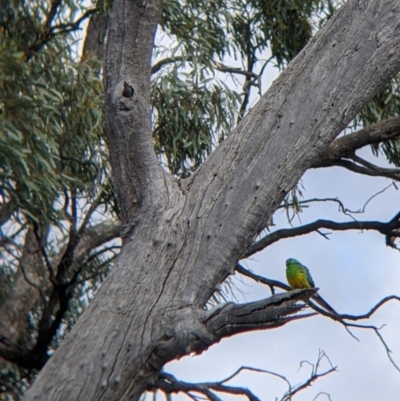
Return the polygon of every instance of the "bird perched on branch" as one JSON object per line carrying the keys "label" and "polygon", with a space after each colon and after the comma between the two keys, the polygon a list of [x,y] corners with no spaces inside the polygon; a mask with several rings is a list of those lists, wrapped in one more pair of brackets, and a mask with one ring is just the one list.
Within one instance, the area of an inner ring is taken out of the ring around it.
{"label": "bird perched on branch", "polygon": [[[315,285],[308,268],[295,259],[291,258],[286,260],[286,274],[287,280],[290,286],[295,289],[302,289],[315,288]],[[324,308],[330,312],[337,314],[337,312],[325,301],[318,294],[314,294],[313,298],[317,302]]]}

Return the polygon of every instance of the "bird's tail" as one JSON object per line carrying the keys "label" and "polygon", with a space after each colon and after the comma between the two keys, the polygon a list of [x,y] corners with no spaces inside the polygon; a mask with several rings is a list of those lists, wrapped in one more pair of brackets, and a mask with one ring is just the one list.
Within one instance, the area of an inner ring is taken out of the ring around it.
{"label": "bird's tail", "polygon": [[312,298],[321,306],[328,311],[334,314],[339,314],[333,309],[334,308],[330,306],[320,295],[316,293]]}

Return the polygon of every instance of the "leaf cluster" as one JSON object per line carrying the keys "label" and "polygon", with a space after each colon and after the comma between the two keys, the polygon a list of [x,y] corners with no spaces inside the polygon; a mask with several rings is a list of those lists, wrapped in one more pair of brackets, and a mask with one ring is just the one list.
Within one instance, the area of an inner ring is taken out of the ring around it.
{"label": "leaf cluster", "polygon": [[212,150],[217,138],[222,139],[229,133],[235,113],[234,112],[237,102],[237,98],[231,91],[225,91],[223,85],[216,83],[209,85],[203,82],[197,85],[189,77],[185,80],[175,75],[169,76],[160,76],[156,85],[152,85],[152,99],[154,114],[154,128],[153,133],[156,152],[174,175],[184,177],[199,167]]}
{"label": "leaf cluster", "polygon": [[[108,159],[103,137],[102,102],[102,87],[100,79],[92,71],[88,64],[77,62],[74,34],[59,31],[48,39],[43,32],[50,31],[52,25],[68,26],[81,6],[80,2],[69,2],[55,12],[52,21],[48,21],[53,3],[38,1],[27,4],[19,1],[3,2],[2,31],[0,41],[0,183],[4,202],[11,201],[26,218],[33,221],[58,221],[56,202],[58,194],[71,188],[83,196],[92,196],[107,179]],[[38,46],[39,37],[44,42],[36,52],[31,51]]]}
{"label": "leaf cluster", "polygon": [[[305,45],[312,35],[313,19],[325,12],[324,19],[334,11],[330,0],[270,0],[219,0],[214,2],[187,0],[168,0],[163,3],[163,14],[160,27],[163,33],[153,56],[162,65],[153,79],[152,98],[155,148],[161,159],[175,176],[185,177],[198,167],[214,147],[231,131],[246,109],[251,86],[259,86],[258,76],[270,61],[282,69]],[[242,66],[234,68],[221,68],[221,62],[227,59]]]}
{"label": "leaf cluster", "polygon": [[[360,126],[366,126],[383,121],[391,117],[400,115],[400,75],[397,75],[381,89],[361,112],[355,121],[353,127]],[[375,155],[384,154],[389,162],[397,167],[400,167],[400,138],[394,138],[380,143],[371,145],[372,150]]]}
{"label": "leaf cluster", "polygon": [[[50,259],[57,259],[73,236],[77,237],[77,228],[91,205],[102,206],[106,214],[118,212],[110,177],[110,169],[103,128],[103,93],[99,60],[79,60],[77,22],[89,10],[84,0],[46,1],[0,0],[0,140],[0,209],[12,202],[11,215],[26,232],[27,222],[52,227],[52,235],[43,239],[44,247]],[[260,77],[269,62],[282,70],[307,43],[315,29],[332,15],[336,1],[312,0],[165,0],[158,44],[154,51],[155,64],[160,64],[153,72],[151,94],[154,147],[160,161],[177,177],[187,177],[204,161],[217,144],[226,137],[247,109],[251,89],[256,88],[261,95]],[[72,283],[68,306],[57,332],[49,345],[51,352],[56,348],[86,307],[90,299],[110,269],[115,253],[104,248],[100,251],[91,250],[85,264],[66,277]],[[355,126],[368,125],[399,114],[400,100],[398,76],[377,95],[355,121]],[[301,188],[293,188],[283,203],[289,222],[303,209]],[[398,138],[373,146],[375,152],[383,151],[390,162],[400,166],[400,147]],[[33,373],[11,370],[1,372],[5,384],[14,381],[22,394]],[[230,295],[232,283],[225,284],[214,295],[209,305],[220,302]],[[36,334],[43,310],[39,306],[31,316],[32,339]],[[102,1],[95,4],[108,12],[111,1]],[[9,256],[1,259],[18,266],[18,253],[13,260]],[[8,240],[17,242],[18,230],[13,230]]]}

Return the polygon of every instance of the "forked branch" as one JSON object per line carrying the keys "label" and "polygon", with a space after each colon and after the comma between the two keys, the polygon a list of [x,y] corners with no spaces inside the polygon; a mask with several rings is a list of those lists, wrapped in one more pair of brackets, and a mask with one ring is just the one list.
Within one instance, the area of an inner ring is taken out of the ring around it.
{"label": "forked branch", "polygon": [[358,131],[341,137],[332,142],[325,151],[321,153],[312,165],[312,168],[326,167],[338,165],[338,161],[354,156],[356,151],[368,145],[376,144],[394,138],[400,137],[400,117],[396,116],[376,124],[369,126]]}
{"label": "forked branch", "polygon": [[399,237],[400,221],[400,212],[387,222],[375,221],[358,221],[354,220],[346,222],[339,222],[328,220],[320,219],[308,224],[297,227],[277,230],[267,235],[260,240],[252,244],[243,255],[242,258],[247,258],[271,245],[272,244],[282,239],[294,237],[311,233],[323,229],[328,229],[336,231],[357,230],[361,231],[366,230],[378,231],[385,236],[387,244],[395,247],[393,239]]}
{"label": "forked branch", "polygon": [[[311,372],[309,378],[303,382],[293,386],[285,376],[271,371],[251,367],[243,366],[238,369],[232,374],[223,380],[212,382],[192,383],[181,381],[171,374],[165,372],[161,372],[157,380],[149,384],[148,390],[153,391],[160,390],[165,393],[167,397],[173,393],[183,393],[193,399],[198,399],[193,393],[201,394],[211,401],[221,400],[216,393],[223,393],[233,395],[240,395],[245,397],[250,401],[260,401],[260,398],[247,388],[229,385],[227,383],[238,376],[242,371],[247,371],[271,375],[284,381],[288,384],[288,389],[280,399],[280,401],[288,401],[299,392],[311,386],[314,382],[320,378],[330,374],[337,370],[332,364],[327,356],[323,351],[319,351],[317,362],[313,364],[307,361],[302,361],[300,366],[307,364],[311,366]],[[320,372],[321,363],[323,359],[327,360],[330,366],[328,370]]]}
{"label": "forked branch", "polygon": [[[219,339],[243,332],[261,329],[267,329],[279,327],[293,320],[300,319],[315,315],[315,314],[292,316],[303,309],[306,303],[315,293],[317,289],[304,289],[300,290],[294,290],[257,301],[243,304],[237,304],[229,303],[217,306],[208,311],[204,319],[207,330]],[[298,304],[299,301],[303,301],[303,304]]]}
{"label": "forked branch", "polygon": [[[372,325],[366,325],[351,323],[352,322],[368,319],[379,309],[384,305],[391,301],[396,301],[400,302],[400,296],[395,295],[391,295],[382,299],[378,302],[366,313],[359,315],[343,314],[335,312],[333,309],[328,311],[318,306],[310,300],[306,301],[309,307],[310,307],[318,313],[342,324],[351,336],[357,340],[359,339],[351,332],[349,328],[369,329],[374,331],[383,345],[385,349],[389,359],[394,367],[400,372],[400,368],[392,358],[390,348],[379,331],[383,327],[379,327]],[[274,287],[285,289],[292,289],[287,285],[275,280],[271,280],[262,276],[253,273],[238,263],[235,268],[236,271],[245,276],[250,278],[255,281],[269,286],[274,293]]]}

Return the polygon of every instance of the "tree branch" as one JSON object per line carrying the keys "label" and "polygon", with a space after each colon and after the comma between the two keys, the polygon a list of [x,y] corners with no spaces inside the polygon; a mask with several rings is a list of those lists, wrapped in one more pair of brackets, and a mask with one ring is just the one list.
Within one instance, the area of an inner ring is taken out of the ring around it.
{"label": "tree branch", "polygon": [[[333,366],[326,354],[322,351],[319,351],[317,362],[314,365],[307,361],[301,361],[300,368],[306,363],[312,366],[310,377],[302,383],[292,386],[288,379],[284,376],[267,370],[243,366],[238,369],[228,377],[222,380],[214,382],[190,383],[179,380],[174,376],[162,371],[157,379],[149,384],[148,390],[153,391],[158,389],[162,391],[167,395],[174,393],[182,392],[189,396],[191,392],[203,394],[210,400],[220,399],[208,391],[222,392],[222,393],[245,396],[250,401],[260,401],[256,395],[246,388],[233,386],[229,386],[225,384],[237,376],[243,371],[247,371],[268,374],[281,379],[287,383],[288,389],[280,400],[283,401],[290,401],[294,395],[308,387],[314,382],[320,378],[334,372],[337,368]],[[325,372],[319,373],[320,364],[323,359],[327,359],[331,369],[326,370]]]}
{"label": "tree branch", "polygon": [[[85,262],[90,256],[90,251],[118,235],[120,228],[120,224],[112,224],[108,221],[84,229],[88,220],[86,215],[81,227],[83,230],[81,235],[77,234],[74,230],[70,230],[70,238],[58,264],[57,274],[53,282],[53,288],[49,300],[44,305],[42,315],[38,327],[38,331],[36,343],[32,351],[35,355],[46,355],[48,346],[59,328],[62,320],[68,309],[68,303],[73,295],[71,285],[75,284],[77,276],[77,271],[83,266]],[[93,213],[95,206],[91,205],[88,212],[89,216]],[[75,271],[70,281],[67,276],[69,276]]]}
{"label": "tree branch", "polygon": [[51,31],[53,35],[55,35],[68,32],[73,31],[79,28],[80,24],[90,16],[97,13],[97,12],[101,10],[100,6],[95,8],[89,9],[84,12],[81,17],[80,17],[75,21],[71,23],[67,23],[63,24],[55,25],[51,27]]}
{"label": "tree branch", "polygon": [[[86,35],[84,40],[83,49],[83,58],[93,57],[101,61],[103,61],[105,42],[106,33],[109,20],[109,12],[101,12],[97,14],[91,15],[87,29]],[[99,7],[100,0],[97,4]]]}
{"label": "tree branch", "polygon": [[214,383],[210,382],[202,383],[190,383],[181,381],[177,379],[171,374],[163,372],[156,381],[150,384],[148,389],[151,390],[159,389],[167,394],[183,392],[188,395],[190,392],[194,392],[202,394],[212,401],[223,401],[211,391],[213,391],[236,395],[243,395],[250,401],[260,401],[260,399],[254,395],[251,391],[245,388],[239,387],[227,386],[221,383]]}
{"label": "tree branch", "polygon": [[49,356],[45,354],[41,354],[40,356],[33,352],[14,343],[6,337],[0,334],[0,357],[12,363],[16,364],[20,367],[28,369],[36,369],[38,370],[42,368],[49,358]]}
{"label": "tree branch", "polygon": [[86,259],[89,257],[90,251],[95,249],[104,244],[114,239],[116,239],[120,236],[121,226],[121,222],[115,219],[110,219],[97,224],[87,227],[84,232],[80,239],[75,251],[74,258],[74,262],[70,270],[75,271],[75,266],[84,264]]}
{"label": "tree branch", "polygon": [[[226,306],[226,316],[233,324],[226,325],[215,309],[211,315],[202,309],[214,291],[230,273],[241,255],[314,159],[349,123],[378,89],[400,69],[400,2],[393,0],[347,1],[274,82],[269,90],[244,118],[233,133],[222,143],[190,178],[176,184],[162,172],[155,156],[151,136],[149,97],[150,59],[152,52],[154,32],[161,12],[161,3],[155,0],[114,0],[107,45],[106,68],[106,127],[115,184],[124,224],[131,225],[115,267],[102,285],[95,298],[61,346],[41,371],[36,381],[25,396],[26,401],[38,398],[56,401],[67,398],[137,400],[166,362],[191,352],[204,349],[217,339],[208,328],[220,335],[276,325],[294,318],[284,315],[299,309],[295,302],[307,292],[281,294],[271,298],[281,301],[266,309],[267,300],[258,305],[262,310],[253,309],[256,305]],[[126,98],[124,89],[125,84],[131,88]],[[252,319],[240,314],[241,307]],[[87,336],[88,329],[97,336]],[[275,318],[267,325],[264,319]],[[199,321],[206,315],[209,321]]]}
{"label": "tree branch", "polygon": [[44,31],[46,31],[50,29],[54,18],[57,12],[58,7],[59,7],[62,2],[62,0],[53,0],[51,3],[50,9],[45,21],[44,26]]}
{"label": "tree branch", "polygon": [[[1,312],[4,319],[3,323],[8,326],[1,325],[1,333],[3,340],[0,349],[0,356],[11,362],[17,363],[21,366],[30,369],[40,369],[48,359],[46,351],[53,336],[58,328],[67,306],[68,297],[66,293],[68,289],[67,283],[61,288],[52,286],[41,266],[40,254],[44,254],[40,243],[42,237],[47,234],[45,230],[38,235],[32,227],[26,235],[25,244],[19,267],[19,273],[15,279],[10,295],[2,306]],[[80,239],[75,249],[73,261],[68,271],[74,272],[85,263],[90,256],[90,251],[119,236],[121,225],[117,220],[107,220],[96,225],[87,227]],[[26,348],[18,349],[10,345],[28,336],[28,328],[25,324],[26,316],[40,301],[47,311],[43,318],[38,337],[39,342],[32,351],[28,351],[30,344],[26,344]],[[52,268],[60,263],[61,255],[65,253],[65,249],[51,263],[45,251],[48,262]],[[58,300],[61,291],[65,293],[63,307],[59,308]],[[38,283],[32,281],[29,276],[34,276]]]}
{"label": "tree branch", "polygon": [[295,314],[304,308],[304,304],[299,306],[296,302],[301,301],[307,302],[316,293],[317,289],[308,289],[306,290],[293,290],[258,301],[244,304],[234,304],[230,303],[223,305],[219,305],[211,309],[205,316],[204,321],[208,331],[214,335],[218,340],[239,333],[261,329],[267,329],[279,327],[292,320],[308,317],[315,314],[310,314],[291,317],[287,316]]}
{"label": "tree branch", "polygon": [[275,293],[274,288],[275,287],[283,289],[287,291],[289,291],[293,289],[288,285],[281,282],[277,280],[273,280],[256,274],[247,269],[245,269],[240,263],[236,263],[235,270],[239,273],[245,276],[250,278],[255,281],[265,285],[269,286],[272,294],[274,294]]}
{"label": "tree branch", "polygon": [[394,168],[385,168],[375,165],[360,157],[356,155],[353,155],[352,158],[354,161],[362,166],[366,172],[365,174],[373,176],[381,176],[393,179],[399,181],[400,179],[400,169]]}
{"label": "tree branch", "polygon": [[[209,61],[215,69],[221,72],[231,73],[245,76],[251,78],[258,81],[260,76],[251,71],[247,71],[237,67],[228,66],[220,62],[213,60]],[[192,57],[176,56],[170,56],[172,57],[167,57],[160,60],[153,65],[151,69],[151,74],[155,74],[164,66],[169,64],[178,62],[182,61],[186,61],[190,62],[192,59]]]}
{"label": "tree branch", "polygon": [[355,151],[365,146],[374,144],[398,137],[400,136],[400,116],[396,116],[376,124],[369,126],[358,131],[341,137],[332,142],[316,159],[311,166],[311,168],[328,167],[336,165],[338,164],[336,163],[344,158],[350,158],[355,155]]}
{"label": "tree branch", "polygon": [[[243,33],[246,38],[245,45],[243,49],[242,49],[246,55],[247,70],[252,72],[255,62],[256,58],[255,57],[256,48],[252,44],[251,39],[251,33],[250,24],[244,23],[242,27],[244,31]],[[237,122],[238,124],[242,120],[246,111],[250,97],[251,88],[252,84],[252,80],[250,76],[246,76],[243,86],[243,100],[240,108],[238,113]]]}
{"label": "tree branch", "polygon": [[361,214],[365,212],[367,206],[370,201],[390,188],[395,185],[392,183],[382,189],[371,196],[367,200],[361,208],[352,210],[347,208],[342,201],[338,198],[313,198],[309,199],[299,200],[295,202],[287,202],[285,199],[285,202],[279,206],[279,209],[286,209],[292,207],[303,207],[308,204],[316,202],[332,202],[338,204],[338,210],[345,215],[352,217],[354,221],[353,214]]}
{"label": "tree branch", "polygon": [[155,31],[161,15],[162,0],[114,0],[108,32],[108,41],[106,47],[106,59],[104,64],[106,134],[112,165],[113,180],[126,234],[133,228],[139,206],[145,209],[149,207],[159,210],[169,199],[174,185],[172,179],[164,173],[154,152],[150,114],[150,85],[151,63]]}
{"label": "tree branch", "polygon": [[[309,299],[305,301],[309,307],[310,307],[318,313],[342,324],[350,335],[355,339],[359,341],[357,337],[348,329],[351,327],[373,330],[385,348],[387,354],[390,361],[395,368],[400,372],[400,368],[391,357],[389,348],[379,331],[381,329],[373,325],[364,325],[352,323],[347,321],[356,321],[368,319],[380,308],[387,303],[391,301],[395,301],[400,302],[400,296],[392,295],[386,297],[382,299],[367,312],[360,315],[353,315],[341,313],[337,313],[320,295],[316,293],[311,297],[325,308],[325,310],[319,307]],[[238,263],[235,270],[257,282],[270,286],[272,291],[273,287],[274,286],[285,289],[287,288],[291,289],[292,288],[278,281],[268,279],[264,277],[255,274],[244,268]],[[285,400],[289,400],[290,398],[282,398]],[[287,394],[291,394],[290,390]]]}
{"label": "tree branch", "polygon": [[[314,365],[307,361],[303,361],[300,365],[301,368],[304,363],[306,363],[312,366],[311,374],[309,378],[301,384],[294,386],[294,388],[290,388],[282,398],[281,401],[291,401],[294,395],[312,385],[316,380],[329,374],[333,372],[337,371],[337,367],[334,367],[331,363],[329,359],[323,351],[320,351],[318,357],[317,361]],[[323,358],[327,359],[331,367],[326,371],[319,374],[318,371],[321,362]]]}
{"label": "tree branch", "polygon": [[[192,219],[196,219],[200,216],[207,216],[205,220],[199,220],[202,237],[197,258],[186,267],[186,274],[200,270],[207,266],[220,265],[224,266],[211,273],[217,275],[215,282],[222,282],[255,236],[263,230],[263,226],[288,192],[314,160],[347,125],[368,100],[361,95],[369,84],[363,81],[366,76],[377,78],[376,72],[381,70],[382,62],[371,68],[377,51],[382,55],[380,46],[371,48],[369,43],[363,41],[358,30],[362,25],[368,37],[372,24],[377,24],[369,16],[362,22],[357,22],[358,29],[351,34],[358,37],[352,58],[342,46],[349,38],[349,30],[343,38],[336,26],[338,20],[355,30],[354,13],[364,13],[370,7],[378,7],[378,3],[363,3],[348,1],[328,24],[316,34],[302,51],[275,81],[267,92],[245,117],[235,130],[208,158],[194,175],[181,182],[181,188],[189,193],[187,208],[193,207]],[[338,83],[343,81],[343,73],[352,81],[360,88],[344,95],[338,95]],[[218,262],[215,255],[210,253],[210,243],[219,247],[221,232],[235,233],[234,237],[218,249]],[[205,292],[204,281],[197,280],[193,285],[199,289],[195,290],[201,301],[209,299],[211,287]],[[400,68],[400,56],[390,75],[395,75]],[[364,72],[353,77],[352,69],[366,68]],[[361,64],[356,62],[354,56],[360,57],[361,48],[363,53]],[[332,65],[331,60],[336,57],[342,62]],[[254,244],[251,252],[246,252],[245,257],[254,253]],[[205,214],[208,209],[206,205],[212,205],[209,214]],[[193,294],[185,294],[184,298],[192,298]],[[332,73],[336,76],[332,79],[326,79]],[[200,202],[197,208],[192,198]],[[298,149],[308,149],[304,152],[297,153]],[[395,46],[391,43],[390,49],[399,49]],[[301,136],[307,131],[307,140]],[[267,194],[275,193],[273,199]],[[343,53],[348,55],[343,60]],[[246,230],[251,229],[251,236]]]}
{"label": "tree branch", "polygon": [[344,326],[346,330],[354,339],[359,340],[349,329],[350,327],[362,329],[373,330],[383,345],[386,351],[388,357],[393,366],[400,372],[400,367],[396,363],[390,354],[391,352],[386,342],[382,336],[379,331],[383,326],[380,328],[374,325],[366,325],[351,323],[345,320],[355,321],[367,319],[371,317],[379,308],[390,301],[394,300],[400,302],[400,297],[395,295],[391,295],[386,297],[381,300],[366,313],[361,315],[340,314],[328,312],[318,307],[314,304],[310,302],[308,303],[310,307],[319,313],[330,318],[331,319],[340,322]]}
{"label": "tree branch", "polygon": [[[334,320],[343,322],[345,320],[355,321],[368,319],[381,307],[387,303],[394,300],[400,302],[400,296],[391,295],[382,299],[367,312],[363,314],[359,315],[344,314],[336,313],[332,313],[328,311],[323,310],[315,305],[312,306],[317,312]],[[347,324],[349,323],[344,323]]]}
{"label": "tree branch", "polygon": [[400,137],[400,117],[396,116],[382,122],[369,126],[354,133],[346,135],[335,140],[317,159],[312,165],[311,168],[339,166],[360,174],[371,176],[378,176],[385,177],[399,181],[400,179],[400,169],[394,168],[386,168],[380,167],[363,159],[355,154],[356,150],[360,149],[365,146],[383,142],[389,139]]}
{"label": "tree branch", "polygon": [[27,60],[28,60],[57,34],[70,32],[75,30],[79,28],[80,24],[91,15],[98,12],[100,8],[96,8],[90,9],[85,11],[82,16],[72,23],[51,26],[51,24],[57,11],[58,6],[61,4],[61,0],[54,0],[44,25],[41,33],[37,39],[26,48],[25,52],[25,56]]}
{"label": "tree branch", "polygon": [[0,227],[6,222],[7,222],[16,208],[15,202],[12,200],[9,201],[1,205],[0,210]]}
{"label": "tree branch", "polygon": [[[381,307],[387,303],[391,301],[396,301],[400,302],[400,296],[395,295],[391,295],[382,299],[376,304],[367,312],[363,314],[359,315],[343,314],[322,309],[311,302],[309,299],[305,301],[309,306],[313,308],[316,312],[337,321],[343,322],[344,320],[348,320],[355,321],[368,319]],[[252,279],[257,282],[270,286],[271,285],[284,289],[288,291],[293,292],[291,287],[281,282],[275,280],[271,280],[262,276],[257,275],[244,268],[239,264],[237,264],[236,269],[239,273]],[[319,289],[313,288],[315,293]],[[310,296],[315,298],[315,294]]]}
{"label": "tree branch", "polygon": [[320,219],[308,224],[294,228],[277,230],[267,235],[263,238],[250,246],[243,255],[242,258],[246,258],[264,249],[274,243],[282,239],[308,234],[314,232],[323,228],[337,231],[354,230],[372,230],[377,231],[386,236],[387,239],[398,234],[396,231],[400,228],[400,217],[398,213],[389,222],[371,221],[360,221],[338,222]]}
{"label": "tree branch", "polygon": [[[289,291],[293,291],[292,287],[281,282],[276,280],[272,280],[255,274],[247,269],[246,269],[238,262],[235,267],[235,271],[245,276],[250,278],[255,281],[265,285],[269,286],[272,294],[276,293],[275,292],[274,287],[280,288]],[[335,315],[338,315],[334,308],[327,303],[317,292],[312,297],[316,302],[329,312]],[[319,288],[315,288],[316,292]]]}
{"label": "tree branch", "polygon": [[[305,303],[316,293],[317,289],[302,289],[294,290],[269,297],[258,301],[242,304],[224,303],[216,306],[207,311],[194,305],[178,306],[171,305],[167,308],[162,308],[163,312],[160,316],[160,326],[163,333],[163,340],[157,344],[157,354],[165,363],[172,359],[192,353],[201,353],[222,339],[239,333],[279,327],[289,322],[317,315],[313,313],[295,315],[305,307]],[[304,302],[299,304],[300,300]]]}
{"label": "tree branch", "polygon": [[[28,318],[28,314],[42,302],[45,302],[50,286],[46,270],[43,266],[41,254],[41,241],[46,241],[49,230],[47,226],[39,228],[37,234],[32,226],[28,228],[25,235],[22,253],[18,261],[19,262],[18,269],[6,298],[1,304],[0,311],[0,336],[2,340],[0,346],[0,356],[4,357],[12,362],[19,363],[23,366],[37,367],[37,362],[34,356],[32,356],[28,350],[32,347],[33,343],[30,333],[30,327]],[[13,345],[19,344],[17,348]]]}

